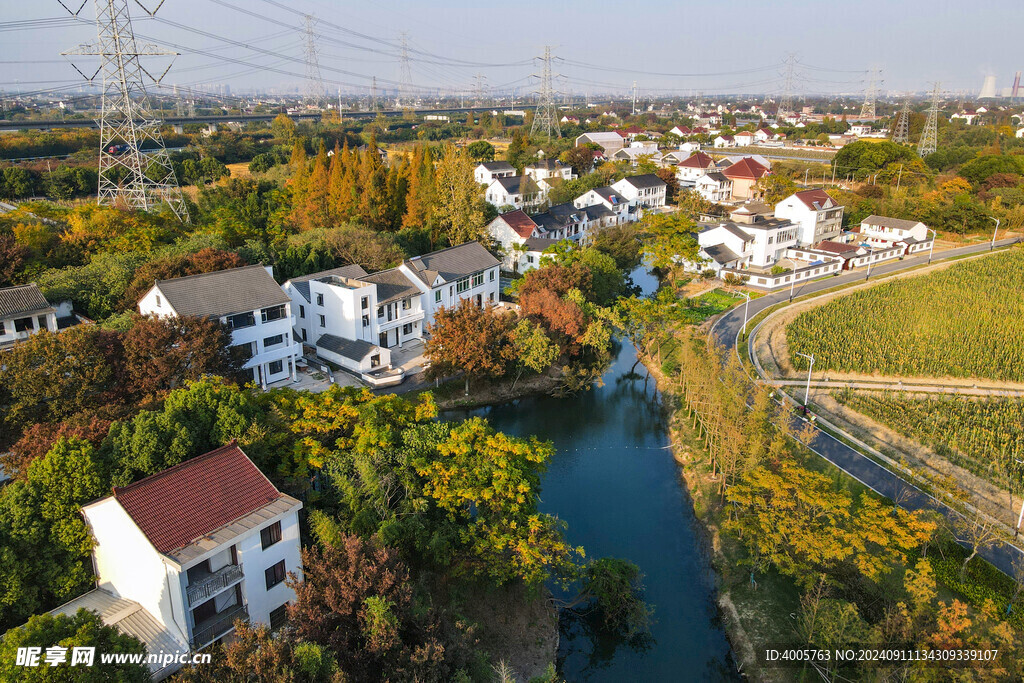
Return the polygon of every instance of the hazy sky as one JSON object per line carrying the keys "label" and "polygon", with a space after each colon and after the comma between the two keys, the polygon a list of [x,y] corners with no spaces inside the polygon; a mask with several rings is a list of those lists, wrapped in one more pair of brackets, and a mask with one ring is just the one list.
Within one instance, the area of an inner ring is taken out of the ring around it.
{"label": "hazy sky", "polygon": [[[636,80],[640,93],[679,91],[774,93],[781,91],[786,54],[796,53],[796,92],[853,93],[864,90],[867,68],[874,63],[883,67],[882,92],[929,89],[931,81],[941,81],[944,89],[977,93],[986,74],[996,75],[998,88],[1010,86],[1015,71],[1024,67],[1019,47],[1024,13],[1023,0],[978,0],[968,3],[939,0],[864,0],[842,3],[802,0],[710,2],[651,0],[638,2],[525,0],[498,3],[485,0],[377,0],[370,2],[319,0],[167,0],[154,20],[132,2],[130,6],[140,44],[149,39],[181,52],[164,81],[206,89],[209,84],[229,83],[233,90],[303,87],[303,13],[313,13],[321,20],[316,29],[322,78],[328,91],[366,92],[374,75],[382,92],[400,82],[399,33],[409,34],[411,82],[417,87],[472,91],[479,72],[489,87],[533,92],[540,67],[526,62],[552,44],[559,91],[576,93],[626,90]],[[6,91],[77,87],[81,78],[59,52],[96,40],[92,0],[87,0],[80,23],[70,19],[57,0],[0,0],[0,88]],[[165,59],[153,58],[146,63],[157,76],[167,64]],[[77,56],[74,62],[91,74],[96,60]],[[150,8],[160,0],[143,0]],[[63,0],[70,7],[82,0]]]}

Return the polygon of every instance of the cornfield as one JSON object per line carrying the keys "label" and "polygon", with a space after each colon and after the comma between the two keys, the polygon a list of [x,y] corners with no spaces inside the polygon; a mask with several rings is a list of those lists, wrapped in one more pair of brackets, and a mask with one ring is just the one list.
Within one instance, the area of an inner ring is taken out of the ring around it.
{"label": "cornfield", "polygon": [[815,354],[815,369],[904,376],[975,377],[1024,382],[1024,248],[1015,250],[960,264],[932,274],[894,281],[845,296],[799,315],[785,330],[793,364],[799,369],[807,369],[807,361],[796,353]]}
{"label": "cornfield", "polygon": [[1022,469],[1019,461],[1024,461],[1024,401],[1017,399],[997,399],[977,400],[965,397],[942,396],[933,398],[920,398],[887,392],[862,392],[842,391],[835,394],[836,398],[851,408],[934,450],[937,454],[977,475],[999,484],[1007,484],[1007,473],[1019,483]]}

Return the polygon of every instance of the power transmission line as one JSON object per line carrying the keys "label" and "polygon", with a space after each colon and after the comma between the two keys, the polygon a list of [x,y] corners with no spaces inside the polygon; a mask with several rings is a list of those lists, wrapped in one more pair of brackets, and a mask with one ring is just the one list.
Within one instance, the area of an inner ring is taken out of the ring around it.
{"label": "power transmission line", "polygon": [[305,91],[305,99],[308,106],[315,108],[320,108],[324,97],[325,89],[319,66],[318,51],[314,29],[317,21],[314,15],[308,14],[304,17],[305,36],[304,55],[306,70]]}
{"label": "power transmission line", "polygon": [[531,136],[542,133],[550,140],[553,135],[560,138],[561,134],[556,105],[554,99],[555,93],[552,86],[552,72],[551,65],[552,59],[550,46],[545,46],[544,55],[541,59],[544,66],[540,75],[540,88],[537,92],[540,100],[535,111],[533,122],[531,128]]}
{"label": "power transmission line", "polygon": [[[175,52],[165,51],[152,44],[136,44],[127,0],[94,0],[98,42],[62,53],[66,55],[100,56],[100,68],[89,78],[75,65],[76,70],[91,82],[99,74],[102,78],[98,202],[102,205],[117,205],[135,209],[148,210],[165,201],[180,221],[189,222],[189,216],[174,174],[174,170],[160,133],[160,123],[151,112],[143,75],[158,83],[170,66],[156,79],[142,65],[140,58],[146,56],[178,56]],[[139,3],[152,17],[152,12]],[[84,7],[83,2],[73,16]]]}
{"label": "power transmission line", "polygon": [[921,158],[933,153],[937,150],[937,125],[939,106],[939,88],[940,84],[936,82],[933,89],[931,104],[929,108],[925,125],[918,147],[918,152]]}

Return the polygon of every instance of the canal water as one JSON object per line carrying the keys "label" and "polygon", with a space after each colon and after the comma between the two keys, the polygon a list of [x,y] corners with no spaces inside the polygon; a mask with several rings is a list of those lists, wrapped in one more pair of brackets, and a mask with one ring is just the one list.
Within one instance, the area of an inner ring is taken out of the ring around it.
{"label": "canal water", "polygon": [[[487,418],[496,429],[517,436],[535,435],[554,444],[556,451],[543,477],[540,509],[567,522],[566,538],[571,545],[583,545],[589,558],[611,556],[634,561],[643,573],[646,599],[654,608],[651,638],[641,643],[626,643],[595,635],[583,620],[563,616],[558,663],[560,674],[570,681],[712,681],[736,679],[725,634],[717,613],[715,589],[708,548],[695,517],[691,501],[668,446],[667,421],[653,379],[648,379],[642,364],[631,374],[636,355],[632,345],[623,344],[600,386],[568,398],[535,397],[470,412]],[[645,290],[653,287],[652,278],[639,271],[632,276]],[[466,411],[448,413],[447,418],[463,418]]]}

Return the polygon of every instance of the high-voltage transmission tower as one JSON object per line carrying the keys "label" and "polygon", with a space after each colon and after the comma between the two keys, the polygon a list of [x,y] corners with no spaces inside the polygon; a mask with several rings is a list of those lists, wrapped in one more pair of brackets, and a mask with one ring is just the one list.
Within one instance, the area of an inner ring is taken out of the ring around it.
{"label": "high-voltage transmission tower", "polygon": [[632,90],[632,109],[631,111],[632,115],[636,115],[637,111],[637,82],[638,81],[634,80]]}
{"label": "high-voltage transmission tower", "polygon": [[940,84],[936,82],[933,89],[931,103],[928,110],[926,121],[918,147],[918,152],[921,158],[933,153],[937,150],[937,126],[939,107],[939,88]]}
{"label": "high-voltage transmission tower", "polygon": [[317,21],[314,15],[306,14],[304,18],[305,36],[304,49],[305,71],[305,102],[309,107],[320,108],[324,100],[325,90],[319,66],[318,51],[315,32],[315,28]]}
{"label": "high-voltage transmission tower", "polygon": [[860,114],[860,119],[874,119],[876,116],[876,99],[877,87],[879,83],[881,70],[879,66],[872,65],[869,70],[867,86],[865,92],[865,99]]}
{"label": "high-voltage transmission tower", "polygon": [[485,99],[486,81],[486,76],[480,72],[475,75],[475,95],[478,106],[482,106]]}
{"label": "high-voltage transmission tower", "polygon": [[552,85],[552,59],[550,46],[545,46],[544,56],[540,58],[543,64],[542,73],[534,76],[540,78],[540,87],[537,93],[539,99],[531,128],[531,136],[538,134],[543,134],[550,140],[552,136],[561,137],[560,127],[557,107],[555,101],[555,92]]}
{"label": "high-voltage transmission tower", "polygon": [[[75,66],[76,70],[91,83],[100,74],[102,81],[99,164],[98,204],[148,210],[165,201],[180,221],[189,222],[189,216],[160,132],[160,121],[152,114],[142,75],[158,83],[170,69],[170,64],[158,78],[154,78],[141,63],[141,57],[178,55],[148,43],[136,43],[127,0],[94,0],[98,40],[96,44],[86,45],[61,53],[68,56],[99,56],[100,65],[90,78]],[[160,7],[162,0],[151,12],[137,0],[137,4],[152,17]],[[70,13],[75,16],[85,7],[84,0],[77,10]]]}
{"label": "high-voltage transmission tower", "polygon": [[909,143],[910,96],[908,93],[904,99],[900,110],[897,114],[893,124],[893,132],[892,141],[896,143],[903,144]]}
{"label": "high-voltage transmission tower", "polygon": [[776,121],[780,126],[786,115],[795,113],[793,107],[793,102],[795,83],[795,70],[797,62],[795,54],[790,53],[785,60],[785,68],[783,90],[776,113]]}
{"label": "high-voltage transmission tower", "polygon": [[401,45],[400,62],[399,87],[396,102],[396,109],[401,109],[403,105],[410,106],[407,100],[411,99],[412,82],[408,44],[408,34],[403,31],[400,35]]}

